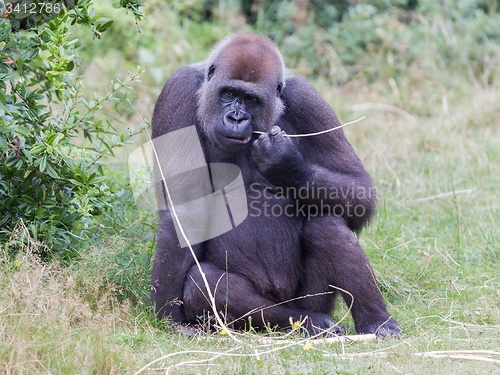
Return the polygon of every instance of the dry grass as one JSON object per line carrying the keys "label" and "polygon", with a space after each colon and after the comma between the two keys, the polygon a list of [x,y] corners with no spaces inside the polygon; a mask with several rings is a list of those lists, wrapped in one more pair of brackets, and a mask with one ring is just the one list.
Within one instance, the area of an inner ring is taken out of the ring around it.
{"label": "dry grass", "polygon": [[118,345],[113,342],[114,331],[118,328],[126,328],[130,323],[131,317],[126,303],[119,304],[110,292],[92,300],[98,293],[99,285],[95,286],[96,292],[94,296],[81,296],[75,277],[79,276],[55,265],[42,264],[34,256],[26,255],[17,260],[15,264],[3,264],[1,269],[0,320],[0,372],[7,374],[36,373],[93,373],[97,374],[110,373],[120,373],[132,369],[121,363],[120,357],[128,351],[118,350]]}

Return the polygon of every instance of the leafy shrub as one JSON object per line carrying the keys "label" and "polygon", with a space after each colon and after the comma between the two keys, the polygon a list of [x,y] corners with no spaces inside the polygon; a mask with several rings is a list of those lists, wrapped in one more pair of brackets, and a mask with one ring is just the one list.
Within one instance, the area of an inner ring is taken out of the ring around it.
{"label": "leafy shrub", "polygon": [[[278,43],[288,66],[301,74],[324,77],[333,83],[343,83],[355,79],[363,78],[371,82],[400,78],[412,81],[417,75],[419,80],[440,77],[439,81],[434,83],[433,91],[456,89],[460,85],[457,76],[467,80],[476,80],[486,88],[499,76],[500,54],[498,46],[500,41],[500,17],[496,1],[468,0],[457,2],[437,2],[429,0],[325,1],[321,0],[299,1],[284,0],[278,1],[262,1],[244,0],[242,4],[242,10],[257,31],[266,34]],[[307,15],[297,18],[299,4],[307,4]],[[452,72],[454,79],[449,79]]]}
{"label": "leafy shrub", "polygon": [[[77,236],[75,228],[88,223],[90,219],[99,215],[108,207],[117,189],[107,181],[103,167],[103,158],[114,154],[114,150],[127,144],[136,131],[132,127],[127,135],[118,134],[109,120],[103,121],[96,116],[105,102],[115,102],[115,110],[119,110],[120,103],[126,104],[130,83],[138,79],[132,73],[127,81],[113,83],[110,92],[101,100],[96,94],[94,100],[88,101],[82,96],[79,80],[74,78],[71,72],[80,61],[76,49],[82,44],[76,39],[71,39],[71,25],[82,25],[90,29],[97,38],[112,25],[112,20],[97,16],[90,0],[80,2],[61,16],[50,21],[35,18],[23,23],[10,22],[7,18],[0,19],[0,244],[15,251],[15,229],[20,225],[26,228],[34,239],[44,243],[61,259],[68,259],[77,255],[71,245],[83,235],[81,230]],[[138,19],[142,18],[139,8],[142,4],[137,1],[122,0],[114,6],[126,8]],[[83,136],[89,142],[84,146],[79,144]],[[5,6],[0,4],[0,13],[5,12]]]}

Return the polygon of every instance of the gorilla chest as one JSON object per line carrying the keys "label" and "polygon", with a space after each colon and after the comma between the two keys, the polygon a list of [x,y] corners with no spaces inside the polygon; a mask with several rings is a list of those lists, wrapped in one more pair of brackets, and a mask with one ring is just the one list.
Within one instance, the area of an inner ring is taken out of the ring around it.
{"label": "gorilla chest", "polygon": [[207,260],[220,268],[245,277],[263,294],[274,300],[283,300],[291,297],[296,288],[300,274],[301,256],[300,236],[303,222],[303,218],[294,214],[295,202],[276,192],[271,185],[261,181],[247,185],[248,216],[242,223],[232,230],[207,242]]}

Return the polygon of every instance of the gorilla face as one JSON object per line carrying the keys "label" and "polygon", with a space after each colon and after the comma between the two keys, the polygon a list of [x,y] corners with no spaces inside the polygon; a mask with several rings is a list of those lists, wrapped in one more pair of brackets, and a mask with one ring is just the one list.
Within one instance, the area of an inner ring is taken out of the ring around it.
{"label": "gorilla face", "polygon": [[222,88],[218,94],[220,110],[220,114],[215,123],[212,139],[217,146],[226,154],[236,154],[246,149],[251,143],[253,136],[253,131],[258,129],[257,123],[262,113],[262,102],[256,93],[249,89],[239,85],[229,85]]}
{"label": "gorilla face", "polygon": [[284,85],[285,69],[281,56],[269,40],[260,36],[246,35],[239,38],[227,39],[220,43],[204,62],[200,63],[200,67],[203,71],[204,80],[198,92],[197,112],[201,129],[209,138],[218,151],[225,156],[231,156],[239,153],[246,149],[257,137],[252,135],[254,131],[268,132],[283,112],[283,104],[280,98]]}

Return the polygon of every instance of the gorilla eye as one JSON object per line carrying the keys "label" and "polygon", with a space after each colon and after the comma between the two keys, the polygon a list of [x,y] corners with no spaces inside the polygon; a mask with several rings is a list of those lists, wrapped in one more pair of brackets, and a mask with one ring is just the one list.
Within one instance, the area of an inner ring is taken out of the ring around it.
{"label": "gorilla eye", "polygon": [[232,90],[228,90],[224,93],[228,96],[233,96],[234,94]]}
{"label": "gorilla eye", "polygon": [[257,98],[253,96],[251,96],[247,97],[248,100],[252,102],[256,102],[257,100]]}

